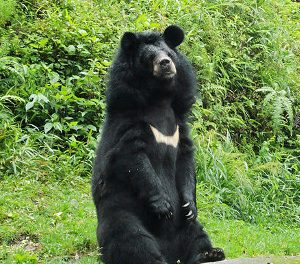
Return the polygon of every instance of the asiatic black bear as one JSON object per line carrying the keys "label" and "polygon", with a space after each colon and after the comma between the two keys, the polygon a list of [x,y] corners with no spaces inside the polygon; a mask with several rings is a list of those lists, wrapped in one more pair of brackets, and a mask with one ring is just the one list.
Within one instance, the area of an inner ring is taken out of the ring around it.
{"label": "asiatic black bear", "polygon": [[176,48],[184,40],[184,32],[177,26],[171,25],[162,33],[157,32],[125,33],[122,38],[120,47],[111,69],[109,85],[107,92],[107,111],[100,144],[96,155],[92,185],[93,196],[97,211],[98,221],[97,236],[103,260],[106,264],[174,264],[179,260],[184,264],[194,264],[225,259],[223,250],[212,247],[210,240],[197,220],[195,185],[196,180],[193,156],[193,146],[186,121],[188,112],[194,102],[195,88],[195,79],[192,67],[187,60]]}

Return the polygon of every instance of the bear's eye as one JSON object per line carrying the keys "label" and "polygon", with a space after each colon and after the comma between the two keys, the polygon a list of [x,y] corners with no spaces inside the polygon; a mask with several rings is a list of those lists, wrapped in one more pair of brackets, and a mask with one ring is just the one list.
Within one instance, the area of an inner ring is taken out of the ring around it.
{"label": "bear's eye", "polygon": [[147,65],[154,60],[155,55],[153,54],[145,54],[139,57],[139,62],[142,64]]}
{"label": "bear's eye", "polygon": [[169,51],[167,52],[167,56],[168,56],[173,59],[177,58],[176,57],[176,56],[175,52]]}
{"label": "bear's eye", "polygon": [[149,61],[153,61],[155,58],[156,57],[155,54],[151,54],[149,57]]}

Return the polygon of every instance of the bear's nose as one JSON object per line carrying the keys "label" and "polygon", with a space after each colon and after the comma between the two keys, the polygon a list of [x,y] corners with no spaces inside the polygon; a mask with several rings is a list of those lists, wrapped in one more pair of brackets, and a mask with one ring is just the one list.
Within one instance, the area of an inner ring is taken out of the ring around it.
{"label": "bear's nose", "polygon": [[168,63],[169,65],[171,61],[169,60],[171,59],[164,58],[166,59],[162,59],[159,63],[162,67],[163,65],[163,67],[168,65]]}

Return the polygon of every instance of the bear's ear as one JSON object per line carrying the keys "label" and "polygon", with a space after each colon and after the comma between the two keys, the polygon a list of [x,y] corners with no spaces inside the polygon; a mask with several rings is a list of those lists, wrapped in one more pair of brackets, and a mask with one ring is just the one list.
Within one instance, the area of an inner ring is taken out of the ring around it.
{"label": "bear's ear", "polygon": [[128,52],[132,51],[136,48],[137,44],[137,38],[135,34],[131,32],[125,32],[121,40],[121,47],[124,51]]}
{"label": "bear's ear", "polygon": [[164,30],[163,37],[166,43],[172,48],[173,48],[179,45],[183,42],[184,38],[184,34],[183,30],[179,27],[175,25],[172,25],[168,27]]}

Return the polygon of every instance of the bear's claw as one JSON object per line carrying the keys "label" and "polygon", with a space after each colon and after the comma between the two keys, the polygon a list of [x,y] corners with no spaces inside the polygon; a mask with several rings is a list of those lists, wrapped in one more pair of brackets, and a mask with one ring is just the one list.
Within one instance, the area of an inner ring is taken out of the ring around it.
{"label": "bear's claw", "polygon": [[181,206],[186,220],[194,220],[197,216],[197,210],[195,205],[194,202],[190,201],[185,203]]}

